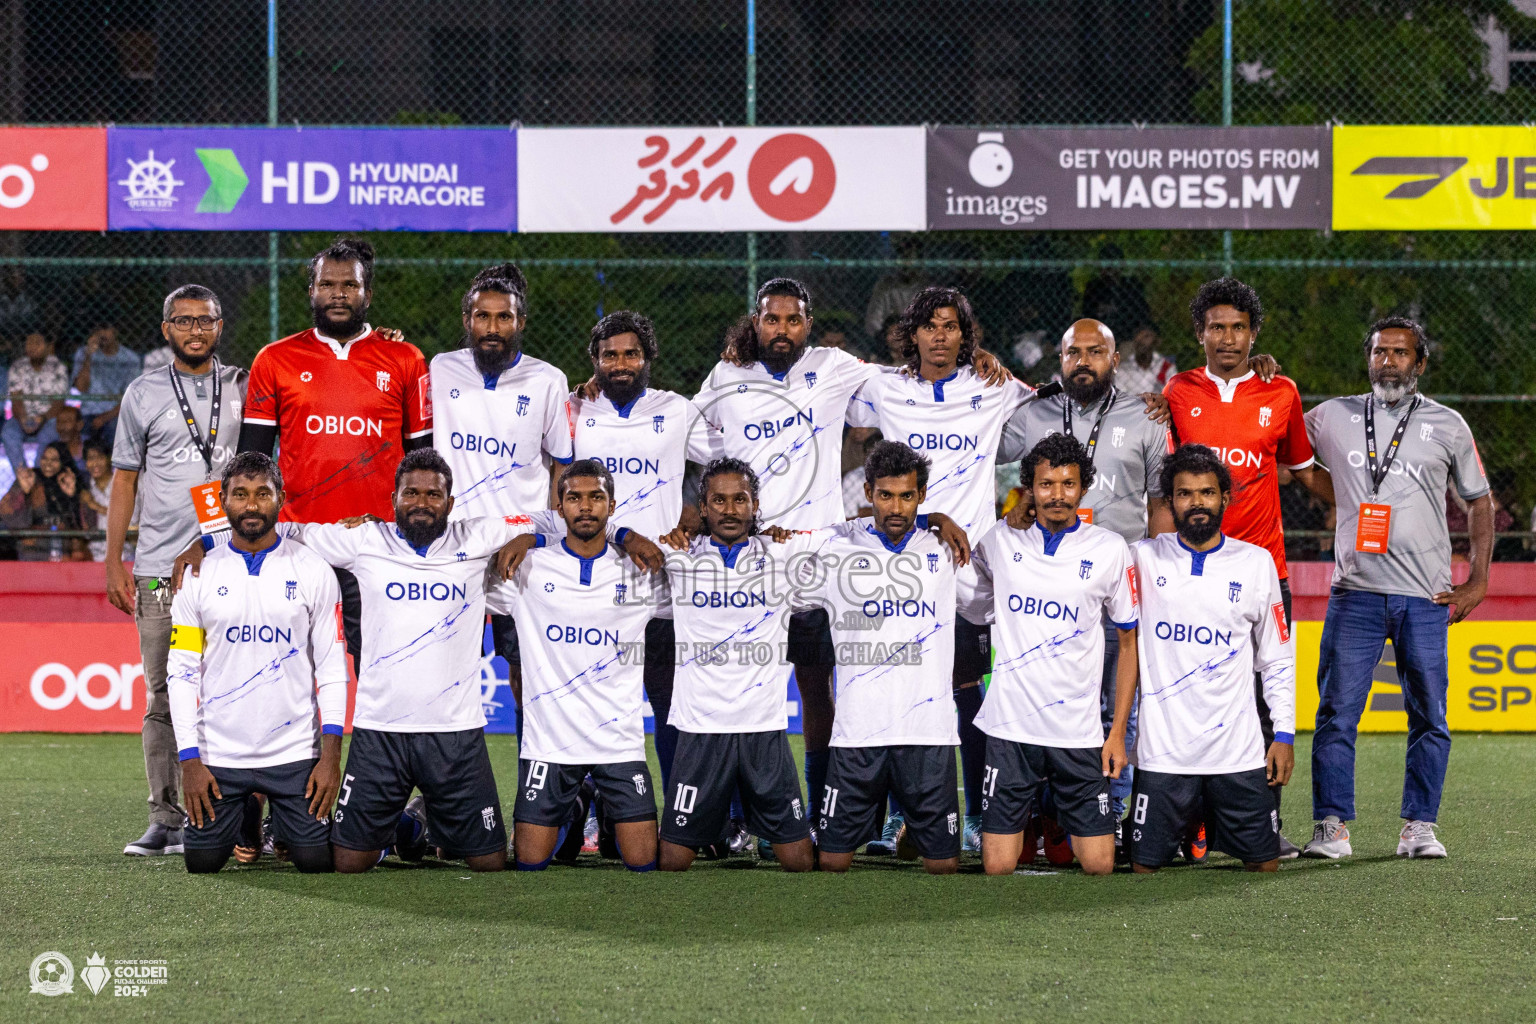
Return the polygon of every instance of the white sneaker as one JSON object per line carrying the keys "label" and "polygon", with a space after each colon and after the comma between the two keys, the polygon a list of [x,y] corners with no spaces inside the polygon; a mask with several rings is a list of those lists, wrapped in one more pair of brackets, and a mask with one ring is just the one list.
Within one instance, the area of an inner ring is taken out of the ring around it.
{"label": "white sneaker", "polygon": [[1397,856],[1413,858],[1444,858],[1448,856],[1447,850],[1434,834],[1438,824],[1419,820],[1409,820],[1404,823],[1397,849]]}
{"label": "white sneaker", "polygon": [[1312,840],[1304,848],[1303,855],[1310,858],[1337,859],[1353,855],[1349,832],[1346,825],[1335,815],[1330,815],[1315,824]]}

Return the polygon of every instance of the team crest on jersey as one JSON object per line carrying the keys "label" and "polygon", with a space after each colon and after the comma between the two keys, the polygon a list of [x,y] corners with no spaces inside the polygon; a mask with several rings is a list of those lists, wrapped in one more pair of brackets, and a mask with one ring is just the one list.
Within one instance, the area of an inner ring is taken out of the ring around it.
{"label": "team crest on jersey", "polygon": [[930,553],[926,554],[928,569],[930,573],[937,573],[939,565],[939,555],[936,553]]}
{"label": "team crest on jersey", "polygon": [[813,388],[816,382],[816,378],[817,376],[815,372],[808,371],[804,373],[804,377],[807,389]]}
{"label": "team crest on jersey", "polygon": [[1421,424],[1419,434],[1421,441],[1429,441],[1432,437],[1434,428],[1432,424],[1425,423]]}
{"label": "team crest on jersey", "polygon": [[1084,559],[1080,561],[1079,570],[1079,577],[1086,580],[1090,578],[1093,564],[1091,560]]}
{"label": "team crest on jersey", "polygon": [[953,812],[947,814],[946,819],[948,834],[953,835],[957,834],[958,828],[958,814]]}
{"label": "team crest on jersey", "polygon": [[1242,584],[1236,581],[1229,581],[1229,600],[1233,603],[1238,603],[1241,598]]}
{"label": "team crest on jersey", "polygon": [[297,581],[293,580],[289,580],[285,582],[285,595],[287,599],[292,600],[296,597]]}
{"label": "team crest on jersey", "polygon": [[625,603],[627,595],[627,584],[623,583],[615,583],[615,591],[614,604],[621,605]]}
{"label": "team crest on jersey", "polygon": [[978,394],[979,395],[972,396],[970,400],[970,407],[974,410],[980,409],[982,402],[982,396]]}
{"label": "team crest on jersey", "polygon": [[653,431],[658,434],[663,433],[665,424],[665,415],[657,415],[653,417]]}
{"label": "team crest on jersey", "polygon": [[1111,442],[1112,447],[1119,448],[1123,446],[1126,430],[1122,427],[1116,427],[1112,429]]}
{"label": "team crest on jersey", "polygon": [[793,817],[797,820],[802,819],[802,806],[801,801],[798,797],[791,800],[791,809]]}
{"label": "team crest on jersey", "polygon": [[1266,427],[1270,425],[1272,416],[1272,408],[1268,406],[1261,406],[1259,412],[1259,425]]}
{"label": "team crest on jersey", "polygon": [[456,561],[467,561],[467,552],[459,551],[455,553]]}
{"label": "team crest on jersey", "polygon": [[530,516],[525,515],[509,515],[503,517],[505,523],[511,525],[532,525],[532,520]]}
{"label": "team crest on jersey", "polygon": [[530,402],[529,396],[525,395],[518,395],[516,405],[516,415],[526,417]]}
{"label": "team crest on jersey", "polygon": [[376,371],[376,387],[382,392],[388,393],[391,378],[391,374],[387,371]]}
{"label": "team crest on jersey", "polygon": [[1106,793],[1100,793],[1097,797],[1099,812],[1102,815],[1107,815],[1109,812],[1109,795]]}
{"label": "team crest on jersey", "polygon": [[632,776],[632,780],[635,790],[638,795],[644,795],[646,792],[645,775],[642,773],[637,773]]}
{"label": "team crest on jersey", "polygon": [[485,830],[490,831],[494,830],[495,820],[495,810],[494,806],[483,807],[481,812],[482,818],[482,823]]}

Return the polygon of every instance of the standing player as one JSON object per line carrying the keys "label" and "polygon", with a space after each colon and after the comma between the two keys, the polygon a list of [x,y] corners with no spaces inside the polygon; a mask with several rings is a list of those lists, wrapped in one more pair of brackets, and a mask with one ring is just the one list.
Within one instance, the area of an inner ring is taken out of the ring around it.
{"label": "standing player", "polygon": [[[310,260],[308,285],[313,327],[265,346],[254,359],[238,449],[271,455],[280,440],[279,465],[288,489],[283,521],[325,523],[365,512],[388,520],[394,513],[379,480],[390,478],[405,451],[431,446],[432,415],[425,360],[416,346],[387,338],[366,322],[372,296],[374,249],[366,240],[339,239]],[[359,672],[362,662],[358,583],[348,570],[338,569],[348,646]]]}
{"label": "standing player", "polygon": [[[572,459],[566,376],[558,368],[521,351],[527,314],[526,279],[514,264],[499,264],[480,271],[461,301],[463,340],[459,349],[434,356],[431,365],[431,404],[435,417],[436,444],[456,479],[453,518],[457,520],[548,507],[555,467]],[[517,631],[511,616],[491,616],[494,650],[507,661],[513,699],[521,700],[521,673]]]}
{"label": "standing player", "polygon": [[[1087,463],[1094,468],[1091,486],[1084,493],[1076,514],[1087,523],[1113,531],[1130,544],[1172,529],[1165,496],[1161,493],[1160,470],[1168,447],[1167,429],[1151,416],[1137,391],[1116,386],[1123,366],[1113,333],[1097,320],[1083,319],[1070,326],[1061,338],[1060,359],[1063,394],[1027,404],[1014,415],[1003,431],[998,458],[1002,463],[1021,459],[1045,437],[1059,433],[1076,439],[1085,446]],[[1106,737],[1112,726],[1119,649],[1118,632],[1113,622],[1105,621],[1101,721]],[[1112,810],[1117,824],[1123,817],[1134,771],[1128,766],[1111,783]],[[1134,743],[1135,716],[1126,725],[1127,744]],[[1018,511],[1027,512],[1027,497]]]}
{"label": "standing player", "polygon": [[[585,389],[571,399],[574,456],[597,461],[614,475],[612,520],[647,537],[663,537],[681,526],[690,535],[698,525],[697,510],[683,507],[683,479],[688,461],[705,464],[718,454],[718,436],[701,420],[694,405],[680,394],[649,388],[651,369],[658,352],[654,326],[648,318],[630,311],[618,311],[603,318],[590,330],[589,349],[596,395]],[[664,785],[669,778],[678,734],[668,722],[675,666],[675,625],[670,615],[656,615],[645,629],[645,688],[653,711],[656,750]]]}
{"label": "standing player", "polygon": [[[916,294],[900,319],[906,363],[901,372],[876,375],[861,387],[848,406],[848,422],[857,427],[877,427],[885,438],[902,441],[931,458],[933,467],[923,511],[943,510],[954,517],[973,545],[996,521],[995,461],[1003,427],[1033,392],[1028,386],[1010,379],[1000,388],[990,386],[974,369],[977,324],[966,296],[952,287],[926,287]],[[986,740],[973,723],[982,702],[981,680],[990,667],[991,643],[988,627],[969,620],[962,610],[955,623],[953,679],[966,797],[965,841],[968,848],[979,849],[981,821],[980,794]],[[958,579],[961,607],[967,606],[975,583],[974,570],[964,569]]]}
{"label": "standing player", "polygon": [[865,463],[866,495],[874,510],[873,520],[850,521],[817,554],[825,580],[812,595],[829,613],[838,664],[834,679],[838,711],[833,728],[827,779],[819,800],[819,868],[840,873],[849,869],[856,848],[880,827],[888,794],[896,794],[906,815],[901,842],[915,847],[930,874],[949,874],[957,870],[961,844],[955,768],[956,717],[948,669],[954,660],[956,573],[944,541],[930,533],[928,517],[917,513],[927,496],[930,460],[905,445],[886,440],[874,445]]}
{"label": "standing player", "polygon": [[1011,874],[1018,864],[1031,811],[1048,782],[1054,799],[1057,820],[1070,837],[1073,851],[1086,874],[1107,875],[1114,869],[1116,819],[1110,808],[1110,778],[1120,775],[1126,760],[1124,739],[1129,705],[1117,709],[1106,741],[1100,715],[1106,623],[1115,627],[1118,652],[1116,692],[1131,693],[1137,679],[1137,584],[1130,549],[1120,534],[1079,519],[1078,506],[1097,472],[1084,445],[1059,432],[1042,439],[1023,460],[1021,474],[1037,513],[1034,526],[1021,530],[1000,522],[977,544],[974,559],[978,581],[973,615],[996,620],[998,654],[987,696],[975,723],[987,735],[982,846],[984,868],[988,874]]}
{"label": "standing player", "polygon": [[[1262,325],[1263,311],[1258,295],[1250,286],[1229,277],[1202,284],[1190,306],[1193,328],[1206,353],[1206,366],[1177,374],[1165,388],[1177,442],[1206,444],[1229,469],[1233,482],[1231,505],[1226,518],[1227,535],[1268,549],[1278,573],[1289,631],[1291,601],[1279,497],[1278,466],[1284,466],[1313,493],[1333,504],[1333,488],[1327,470],[1317,467],[1305,427],[1300,396],[1294,381],[1281,375],[1265,381],[1250,363],[1251,352]],[[1262,679],[1255,678],[1254,687],[1265,738],[1273,735],[1272,717],[1264,701]],[[1281,835],[1282,858],[1297,857],[1299,848]],[[1282,791],[1277,787],[1272,791],[1278,815]]]}
{"label": "standing player", "polygon": [[[1133,695],[1129,686],[1117,695],[1116,721],[1123,721],[1134,695],[1140,703],[1134,759],[1137,769],[1132,798],[1130,855],[1135,872],[1151,872],[1168,863],[1190,828],[1204,820],[1210,847],[1240,858],[1253,871],[1276,871],[1280,855],[1278,810],[1269,792],[1288,783],[1294,766],[1295,662],[1276,564],[1264,548],[1222,534],[1223,516],[1233,499],[1233,479],[1215,451],[1190,443],[1169,456],[1163,467],[1163,490],[1170,496],[1176,531],[1139,543],[1134,553],[1141,590],[1140,693]],[[1274,731],[1273,741],[1263,735],[1252,690],[1253,673],[1259,673]]]}
{"label": "standing player", "polygon": [[584,779],[591,774],[614,828],[620,854],[631,871],[652,871],[657,866],[656,807],[645,752],[641,687],[644,663],[639,653],[656,606],[658,577],[634,574],[627,559],[604,537],[614,494],[614,478],[598,461],[582,459],[565,468],[558,479],[558,511],[567,528],[563,541],[528,553],[511,580],[492,589],[487,602],[493,609],[504,604],[515,617],[527,663],[519,757],[520,782],[515,810],[517,870],[543,870],[555,854],[562,825],[569,823]]}
{"label": "standing player", "polygon": [[182,588],[173,601],[168,686],[190,825],[185,838],[185,867],[192,873],[217,872],[232,855],[242,830],[245,799],[253,793],[265,794],[292,861],[301,872],[332,871],[329,816],[340,786],[340,762],[347,675],[339,624],[339,588],[327,563],[302,545],[281,542],[275,529],[284,498],[281,475],[269,457],[250,451],[236,456],[224,469],[220,500],[233,529],[229,542],[206,555],[200,575]]}

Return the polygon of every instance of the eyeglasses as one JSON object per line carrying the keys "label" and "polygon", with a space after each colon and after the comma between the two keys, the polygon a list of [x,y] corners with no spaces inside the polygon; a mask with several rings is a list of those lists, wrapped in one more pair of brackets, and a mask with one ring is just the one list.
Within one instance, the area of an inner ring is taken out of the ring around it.
{"label": "eyeglasses", "polygon": [[206,315],[197,317],[189,316],[180,316],[171,318],[169,322],[179,330],[190,331],[195,327],[204,331],[211,331],[221,322],[221,318]]}

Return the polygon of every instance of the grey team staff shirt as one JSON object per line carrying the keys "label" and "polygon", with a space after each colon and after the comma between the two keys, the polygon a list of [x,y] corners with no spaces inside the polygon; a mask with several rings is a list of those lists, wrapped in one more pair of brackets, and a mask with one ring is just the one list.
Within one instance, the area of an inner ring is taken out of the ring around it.
{"label": "grey team staff shirt", "polygon": [[[1148,497],[1163,498],[1160,476],[1168,442],[1166,428],[1148,417],[1142,397],[1118,389],[1105,416],[1093,457],[1096,477],[1081,506],[1093,510],[1093,524],[1120,534],[1129,545],[1146,538],[1148,526],[1146,508]],[[1070,399],[1064,394],[1024,404],[1005,425],[999,444],[998,463],[1019,462],[1044,436],[1063,432],[1063,411]],[[1103,401],[1102,397],[1085,408],[1072,402],[1072,436],[1086,445]]]}
{"label": "grey team staff shirt", "polygon": [[[1400,447],[1375,497],[1366,452],[1364,417],[1366,394],[1329,399],[1305,414],[1306,429],[1318,458],[1332,475],[1337,507],[1333,585],[1347,589],[1428,598],[1451,586],[1451,547],[1446,516],[1446,492],[1452,479],[1461,498],[1469,502],[1490,492],[1470,429],[1460,414],[1425,397],[1412,413]],[[1391,505],[1387,552],[1363,553],[1355,551],[1359,506],[1363,502]],[[1399,421],[1414,400],[1409,395],[1391,409],[1374,402],[1378,466],[1383,460]]]}
{"label": "grey team staff shirt", "polygon": [[136,377],[125,389],[112,456],[113,468],[139,472],[138,490],[142,503],[134,575],[142,577],[169,576],[176,556],[200,535],[189,489],[220,476],[236,450],[246,392],[247,374],[242,368],[218,364],[222,384],[220,425],[210,474],[180,412],[168,373],[177,371],[201,438],[206,442],[212,402],[212,372],[198,376],[163,367]]}

